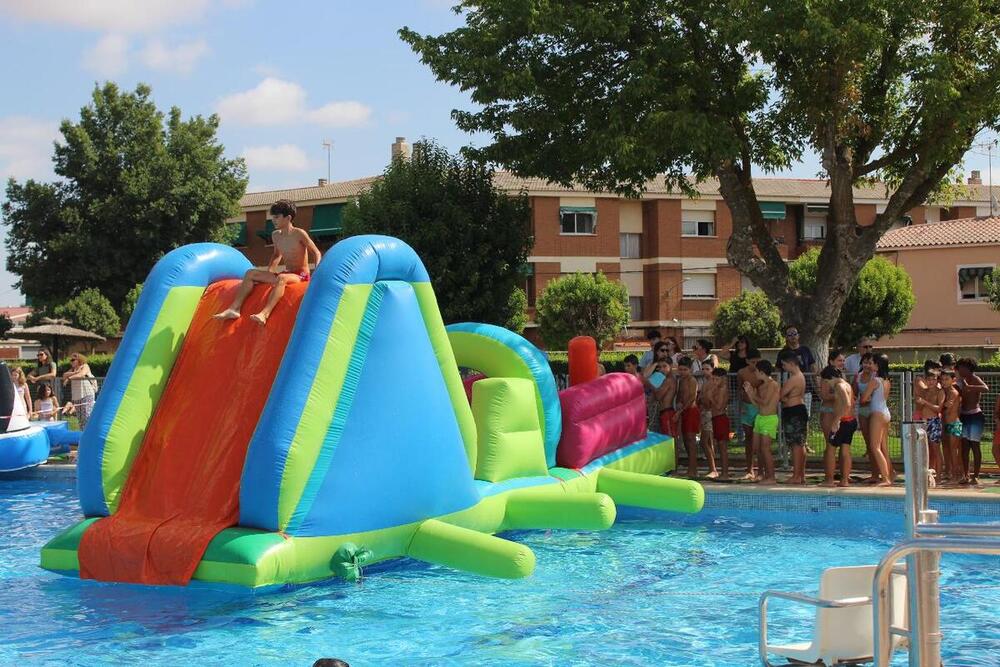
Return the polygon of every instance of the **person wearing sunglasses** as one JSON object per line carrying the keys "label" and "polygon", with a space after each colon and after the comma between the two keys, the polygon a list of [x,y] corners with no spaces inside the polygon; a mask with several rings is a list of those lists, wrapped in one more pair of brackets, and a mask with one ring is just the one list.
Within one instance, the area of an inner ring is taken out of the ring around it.
{"label": "person wearing sunglasses", "polygon": [[37,353],[37,366],[27,374],[27,381],[33,386],[32,389],[36,399],[40,397],[41,390],[43,386],[48,386],[54,395],[55,387],[55,380],[57,376],[57,370],[56,365],[49,352],[46,348],[41,348]]}
{"label": "person wearing sunglasses", "polygon": [[857,351],[846,358],[844,363],[843,374],[845,380],[850,383],[857,375],[861,369],[861,359],[863,354],[872,352],[873,348],[872,341],[867,337],[861,339],[858,343],[856,349]]}

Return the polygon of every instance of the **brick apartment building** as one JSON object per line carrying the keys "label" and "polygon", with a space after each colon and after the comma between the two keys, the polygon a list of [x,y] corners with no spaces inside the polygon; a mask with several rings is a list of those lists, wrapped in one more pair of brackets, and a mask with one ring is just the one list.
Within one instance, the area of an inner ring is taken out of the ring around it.
{"label": "brick apartment building", "polygon": [[[526,192],[531,203],[534,244],[525,272],[529,309],[550,280],[569,273],[601,271],[626,285],[630,298],[632,335],[641,335],[641,329],[655,326],[688,343],[707,333],[716,304],[755,287],[727,262],[726,245],[733,229],[730,212],[712,180],[698,185],[699,196],[691,199],[652,182],[640,199],[567,188],[538,179],[523,179],[506,172],[497,172],[496,186],[511,193]],[[323,250],[340,237],[342,208],[377,178],[373,177],[331,184],[322,179],[317,186],[248,194],[240,201],[245,218],[231,221],[242,226],[237,244],[256,265],[265,265],[270,257],[268,208],[276,199],[287,198],[298,203],[297,225],[309,231]],[[825,180],[760,178],[754,180],[764,216],[771,224],[783,258],[794,259],[810,247],[821,244],[825,235],[828,189]],[[969,181],[967,199],[953,202],[950,206],[928,205],[909,211],[909,224],[916,225],[990,214],[989,190],[974,171]],[[855,188],[856,211],[861,224],[871,224],[888,202],[883,187]],[[407,149],[402,139],[396,139],[394,154]]]}

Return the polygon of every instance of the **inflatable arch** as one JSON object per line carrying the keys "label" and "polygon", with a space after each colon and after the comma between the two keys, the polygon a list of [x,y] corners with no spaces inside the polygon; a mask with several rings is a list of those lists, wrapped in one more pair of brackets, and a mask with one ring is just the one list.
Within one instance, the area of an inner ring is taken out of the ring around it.
{"label": "inflatable arch", "polygon": [[[519,528],[602,529],[614,523],[615,501],[687,512],[699,510],[704,497],[698,484],[656,476],[673,465],[672,440],[606,420],[605,412],[631,414],[635,379],[618,375],[611,404],[601,403],[599,381],[576,388],[589,394],[556,395],[555,383],[540,352],[518,336],[481,325],[462,325],[446,332],[425,268],[409,246],[390,237],[362,236],[342,240],[325,257],[308,284],[291,285],[264,328],[247,319],[220,321],[211,317],[228,304],[249,264],[235,249],[213,244],[190,245],[167,254],[152,271],[80,445],[78,481],[84,520],[53,538],[41,551],[43,568],[104,581],[184,585],[194,581],[261,587],[352,575],[364,563],[405,556],[492,576],[517,577],[531,574],[535,558],[528,548],[493,534]],[[471,406],[457,368],[466,362],[491,376],[473,386]],[[268,291],[260,286],[244,304],[246,313],[260,307]],[[574,456],[586,465],[559,468],[559,456]],[[575,436],[560,439],[567,422]]]}

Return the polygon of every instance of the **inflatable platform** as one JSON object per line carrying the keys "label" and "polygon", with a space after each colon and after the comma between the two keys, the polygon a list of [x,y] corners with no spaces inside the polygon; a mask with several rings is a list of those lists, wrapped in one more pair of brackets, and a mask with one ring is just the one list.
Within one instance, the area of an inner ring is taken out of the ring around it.
{"label": "inflatable platform", "polygon": [[13,472],[37,466],[47,461],[50,455],[69,451],[71,445],[78,445],[81,432],[69,430],[67,421],[33,422],[28,419],[28,410],[20,393],[16,391],[8,366],[0,361],[0,473]]}
{"label": "inflatable platform", "polygon": [[[617,503],[684,512],[698,512],[704,500],[699,484],[659,476],[675,466],[672,439],[646,430],[642,385],[630,375],[614,374],[559,392],[544,355],[521,336],[495,326],[472,324],[444,326],[429,278],[419,258],[407,244],[389,237],[359,236],[340,241],[324,258],[308,284],[291,285],[264,328],[245,317],[235,321],[216,321],[210,316],[227,306],[250,263],[236,249],[214,244],[189,245],[169,253],[152,270],[79,446],[78,485],[84,520],[52,539],[41,551],[42,568],[95,580],[182,586],[194,580],[255,588],[355,576],[363,564],[405,556],[485,575],[513,578],[530,575],[536,562],[529,548],[495,535],[516,528],[605,529],[614,522]],[[259,285],[243,307],[248,315],[263,305],[268,289]],[[467,395],[459,367],[483,374]]]}

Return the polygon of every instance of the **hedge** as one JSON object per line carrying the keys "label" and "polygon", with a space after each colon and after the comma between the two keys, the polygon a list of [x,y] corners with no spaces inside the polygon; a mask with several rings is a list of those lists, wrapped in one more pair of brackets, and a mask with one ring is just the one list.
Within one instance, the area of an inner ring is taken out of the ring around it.
{"label": "hedge", "polygon": [[[95,354],[88,357],[88,361],[92,374],[96,377],[105,377],[109,368],[114,355],[108,354]],[[19,367],[25,370],[26,373],[36,367],[36,362],[32,360],[11,360],[6,362],[9,367]],[[68,358],[57,363],[57,372],[60,375],[71,368]]]}

